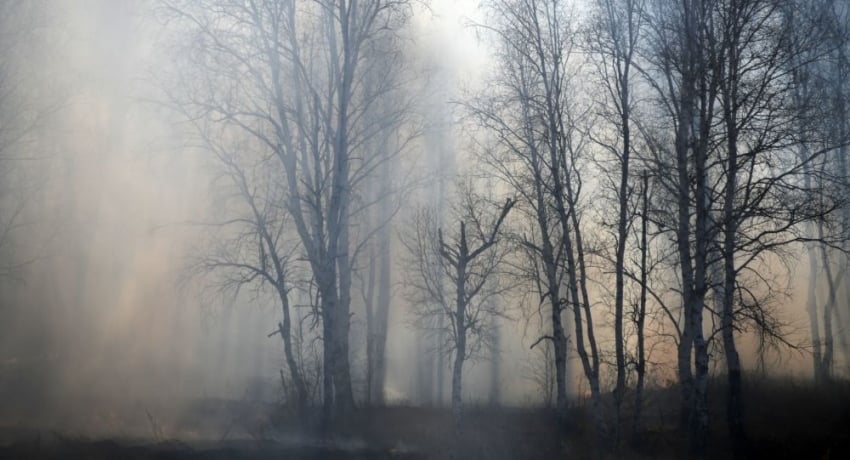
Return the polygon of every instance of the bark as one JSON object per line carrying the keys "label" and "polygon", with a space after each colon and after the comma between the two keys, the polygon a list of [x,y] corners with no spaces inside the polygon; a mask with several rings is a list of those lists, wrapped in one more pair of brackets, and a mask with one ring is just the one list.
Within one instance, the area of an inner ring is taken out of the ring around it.
{"label": "bark", "polygon": [[291,335],[292,326],[290,305],[286,280],[286,269],[283,262],[278,254],[278,249],[273,238],[265,225],[265,220],[259,215],[258,210],[252,199],[250,203],[258,222],[263,223],[259,226],[261,235],[264,240],[273,263],[277,280],[275,286],[281,305],[283,319],[279,325],[279,332],[283,341],[285,356],[291,379],[296,388],[296,407],[299,413],[302,413],[309,399],[306,382],[301,374],[295,357]]}
{"label": "bark", "polygon": [[544,176],[543,165],[536,145],[528,103],[522,105],[525,129],[525,134],[529,140],[529,163],[534,185],[534,206],[538,229],[541,237],[540,248],[540,257],[543,263],[545,275],[544,279],[546,292],[540,294],[549,299],[552,330],[552,338],[554,351],[556,392],[556,410],[560,417],[565,416],[567,408],[566,383],[567,377],[566,366],[567,340],[561,316],[564,306],[560,293],[559,270],[555,254],[555,246],[552,240],[552,231],[549,220],[549,204],[546,199],[546,182]]}
{"label": "bark", "polygon": [[[445,383],[446,357],[441,353],[437,355],[436,364],[436,392],[435,401],[437,406],[442,406],[445,402]],[[439,347],[446,341],[445,332],[445,318],[442,314],[438,319],[438,327],[440,331],[437,335],[438,345]]]}
{"label": "bark", "polygon": [[728,382],[727,421],[733,443],[737,451],[741,451],[745,438],[743,423],[743,409],[741,365],[734,337],[735,326],[734,307],[734,297],[736,286],[736,277],[735,256],[737,225],[735,213],[735,193],[737,185],[737,139],[734,126],[735,120],[730,113],[727,117],[727,136],[728,140],[727,179],[726,191],[724,201],[724,251],[723,255],[724,267],[724,278],[721,323]]}
{"label": "bark", "polygon": [[[809,319],[812,351],[813,376],[816,383],[822,383],[824,379],[824,374],[821,347],[820,329],[816,291],[818,270],[817,263],[817,245],[813,243],[806,244],[809,264],[809,274],[807,292],[807,311]],[[811,228],[815,224],[810,224]],[[814,230],[810,232],[814,235]]]}
{"label": "bark", "polygon": [[501,384],[500,380],[501,370],[501,354],[500,350],[501,332],[497,319],[494,315],[491,319],[492,323],[491,326],[493,333],[493,341],[490,348],[490,383],[489,402],[491,406],[498,406],[500,403],[500,396]]}
{"label": "bark", "polygon": [[[837,338],[844,361],[844,369],[850,368],[850,333],[848,330],[850,323],[850,316],[848,316],[850,305],[850,291],[850,284],[845,283],[843,287],[845,295],[845,304],[839,305],[835,308],[835,319],[837,323]],[[849,266],[844,265],[842,272],[846,273]],[[850,260],[845,260],[845,264],[850,263]]]}
{"label": "bark", "polygon": [[[823,345],[821,359],[821,363],[822,381],[831,380],[834,363],[834,340],[832,322],[833,311],[835,307],[836,299],[836,288],[831,266],[825,245],[821,243],[820,246],[821,251],[822,265],[827,282],[827,300],[822,310],[823,332]],[[823,239],[823,224],[819,221],[817,225],[819,238]]]}
{"label": "bark", "polygon": [[[839,173],[844,187],[850,187],[850,172],[847,159],[848,153],[848,119],[846,82],[848,73],[847,47],[849,42],[847,34],[848,30],[846,23],[838,23],[836,36],[837,46],[833,80],[836,86],[833,91],[836,96],[835,121],[837,128],[836,133],[838,148],[837,154]],[[836,305],[834,309],[837,324],[836,333],[839,344],[846,363],[850,363],[850,331],[850,324],[846,315],[850,310],[850,304]],[[843,206],[841,216],[842,231],[846,234],[850,233],[850,207]],[[845,267],[850,263],[850,258],[845,257],[843,262]],[[845,288],[850,296],[850,283]]]}
{"label": "bark", "polygon": [[[379,262],[377,307],[374,320],[375,334],[373,340],[374,367],[373,371],[374,383],[372,387],[373,393],[372,399],[376,404],[383,405],[385,401],[386,359],[386,346],[388,331],[388,322],[392,287],[391,268],[392,259],[391,252],[391,223],[385,220],[384,226],[378,234],[378,239]],[[384,209],[388,212],[386,205]]]}
{"label": "bark", "polygon": [[[577,351],[591,391],[591,405],[598,435],[602,436],[608,431],[604,419],[599,380],[599,358],[586,283],[586,271],[584,263],[584,253],[582,247],[581,232],[572,199],[568,197],[569,203],[569,211],[567,211],[563,190],[567,188],[566,196],[571,196],[568,177],[564,185],[555,185],[556,206],[560,219],[567,262],[569,299],[573,309]],[[556,184],[560,184],[560,167],[553,167],[553,179]],[[556,164],[564,160],[556,156],[552,161]],[[585,331],[587,343],[590,349],[589,355],[585,343]]]}
{"label": "bark", "polygon": [[682,288],[683,325],[677,349],[677,365],[679,381],[682,392],[680,412],[680,426],[686,428],[691,417],[691,399],[693,388],[693,374],[691,364],[694,325],[693,320],[693,274],[689,236],[690,228],[689,186],[690,182],[688,169],[689,157],[689,127],[693,114],[693,102],[691,92],[692,82],[684,81],[682,87],[678,128],[676,136],[677,202],[677,228],[676,239]]}
{"label": "bark", "polygon": [[322,412],[322,423],[326,428],[334,418],[334,390],[332,369],[334,364],[334,350],[330,339],[333,335],[334,324],[332,315],[325,311],[326,306],[328,302],[323,302],[322,317],[322,392],[323,399]]}
{"label": "bark", "polygon": [[284,345],[284,352],[291,379],[296,389],[296,407],[301,414],[309,400],[309,396],[306,384],[301,374],[294,352],[291,334],[292,325],[288,295],[284,287],[278,286],[278,294],[281,301],[281,305],[283,316],[283,320],[279,325],[279,332],[282,338]]}
{"label": "bark", "polygon": [[[563,203],[563,197],[556,193],[556,201],[562,228],[564,244],[567,262],[569,301],[573,314],[577,351],[591,391],[591,403],[597,430],[600,436],[607,431],[602,412],[601,397],[599,385],[598,360],[593,329],[592,317],[585,297],[580,296],[581,277],[585,274],[584,270],[579,271],[577,259],[581,257],[576,255],[569,224],[571,213],[567,212]],[[587,340],[590,345],[591,353],[588,353],[585,343],[585,329],[587,333]],[[552,175],[556,181],[560,181],[558,172]],[[581,231],[576,227],[576,235]]]}
{"label": "bark", "polygon": [[[630,173],[631,142],[630,119],[631,112],[629,88],[632,55],[634,44],[634,5],[630,3],[626,6],[626,44],[618,38],[624,31],[617,31],[613,22],[615,18],[611,18],[611,37],[614,43],[614,74],[617,81],[612,93],[618,92],[620,117],[620,133],[622,137],[622,148],[620,156],[620,180],[618,192],[618,213],[615,270],[615,330],[616,384],[614,392],[617,440],[619,445],[621,426],[621,407],[626,387],[625,341],[623,328],[624,314],[624,272],[626,243],[628,236],[629,177]],[[616,14],[611,10],[610,15]]]}
{"label": "bark", "polygon": [[[476,259],[496,245],[499,230],[505,218],[515,204],[515,200],[507,199],[498,218],[493,224],[489,235],[479,235],[482,241],[476,246],[470,248],[465,222],[460,221],[460,234],[451,247],[443,238],[442,231],[438,231],[439,245],[439,254],[446,266],[452,268],[455,284],[455,304],[452,313],[452,331],[454,342],[454,357],[451,400],[456,429],[460,430],[462,413],[462,380],[463,364],[470,357],[467,348],[468,335],[474,325],[469,323],[487,319],[477,318],[480,310],[468,318],[468,309],[474,297],[480,293],[488,275],[492,275],[495,266],[491,266],[479,273],[480,279],[473,282],[468,271]],[[487,263],[498,263],[498,259]]]}
{"label": "bark", "polygon": [[[807,237],[813,240],[805,244],[809,264],[807,282],[807,298],[806,305],[809,321],[812,352],[813,379],[818,383],[823,381],[824,375],[822,364],[822,348],[818,310],[817,295],[818,261],[818,246],[814,241],[817,237],[817,230],[814,222],[809,222],[807,226]],[[808,70],[800,61],[802,57],[800,50],[800,38],[793,36],[792,45],[795,54],[791,60],[792,76],[794,84],[794,103],[798,110],[805,111],[810,93]],[[804,118],[801,113],[797,126],[801,141],[797,149],[798,159],[803,165],[803,183],[806,190],[812,190],[814,175],[813,167],[809,162],[808,140],[803,122]],[[783,12],[787,26],[791,30],[798,26],[795,12],[792,7]]]}
{"label": "bark", "polygon": [[369,255],[368,266],[364,290],[365,290],[364,297],[367,330],[366,339],[366,355],[367,360],[366,371],[366,396],[367,404],[372,405],[375,401],[374,395],[376,358],[375,347],[376,334],[375,304],[376,264],[377,266],[375,243],[370,241],[369,248]]}
{"label": "bark", "polygon": [[[583,240],[572,192],[567,193],[570,198],[570,213],[572,225],[575,230],[576,255],[579,271],[578,282],[582,296],[580,302],[583,310],[592,367],[592,372],[589,379],[589,384],[591,392],[591,403],[597,430],[597,435],[601,438],[605,436],[608,430],[605,420],[604,407],[602,401],[600,383],[600,358],[596,339],[590,300],[587,285],[588,276],[586,267]],[[567,190],[571,190],[571,182],[567,176]]]}
{"label": "bark", "polygon": [[695,243],[694,272],[694,279],[691,314],[692,329],[694,344],[694,362],[695,366],[693,399],[693,413],[691,414],[690,429],[691,446],[695,453],[702,454],[705,448],[708,430],[708,403],[707,398],[709,365],[708,346],[704,336],[703,317],[707,287],[706,277],[708,248],[710,237],[708,229],[708,195],[706,161],[707,128],[711,121],[711,116],[703,116],[702,136],[699,147],[695,153],[696,198],[696,218],[694,232]]}
{"label": "bark", "polygon": [[[689,440],[693,453],[700,454],[704,449],[708,423],[707,389],[708,379],[708,352],[703,330],[703,314],[706,289],[707,252],[709,239],[708,226],[707,150],[709,129],[714,101],[715,81],[712,77],[713,67],[705,62],[706,45],[702,2],[690,1],[683,4],[680,38],[682,43],[679,55],[674,57],[680,72],[678,95],[677,128],[675,139],[677,179],[677,224],[676,241],[681,275],[684,322],[677,355],[680,384],[682,388],[682,408],[680,422],[688,427]],[[691,186],[690,167],[692,159],[695,185],[693,197],[695,221],[691,230]],[[694,372],[691,369],[691,351],[693,355]]]}
{"label": "bark", "polygon": [[637,379],[635,391],[635,405],[633,423],[633,436],[636,442],[639,438],[643,406],[643,395],[646,369],[645,336],[644,331],[646,314],[648,278],[647,267],[648,239],[647,241],[648,227],[648,174],[644,172],[642,180],[641,236],[640,251],[641,256],[640,269],[640,296],[638,309],[635,322],[637,339],[637,363],[636,367]]}
{"label": "bark", "polygon": [[457,332],[456,344],[452,378],[452,407],[456,428],[460,428],[462,413],[462,378],[463,364],[466,358],[466,330],[467,326],[465,322],[466,312],[466,268],[468,255],[464,224],[461,223],[461,236],[458,261],[456,268],[456,294],[455,317],[454,321]]}
{"label": "bark", "polygon": [[[726,214],[727,229],[725,229],[724,268],[725,275],[724,280],[721,324],[728,380],[727,420],[732,440],[738,451],[742,448],[745,438],[743,423],[743,408],[741,364],[734,337],[735,326],[734,307],[734,295],[736,287],[735,255],[734,250],[736,231],[731,210],[727,207]],[[733,199],[727,191],[726,206],[733,206]],[[733,160],[730,160],[730,169],[732,166]]]}
{"label": "bark", "polygon": [[[728,387],[727,404],[727,422],[730,434],[736,453],[741,454],[745,440],[743,421],[743,407],[741,365],[734,337],[735,329],[734,301],[737,275],[735,263],[735,256],[737,248],[736,239],[739,224],[736,203],[739,167],[738,160],[738,107],[740,103],[738,93],[739,77],[740,27],[737,21],[733,20],[733,24],[727,27],[726,48],[726,73],[723,84],[723,115],[726,133],[726,179],[723,209],[723,264],[724,278],[722,296],[721,326],[727,372]],[[732,18],[737,18],[739,13],[737,3],[727,13]]]}
{"label": "bark", "polygon": [[[340,18],[339,24],[341,40],[340,87],[337,93],[337,106],[336,135],[333,141],[333,164],[332,187],[329,205],[329,254],[337,265],[338,281],[338,302],[333,311],[335,325],[333,343],[334,402],[338,413],[345,414],[353,408],[354,404],[350,373],[349,349],[351,273],[349,250],[349,211],[351,187],[350,180],[350,155],[348,142],[349,116],[349,107],[352,102],[352,87],[355,77],[355,67],[358,57],[355,53],[350,21],[357,16],[357,9],[352,5],[347,6],[342,2],[338,5]],[[336,31],[328,33],[333,56],[337,55]]]}
{"label": "bark", "polygon": [[621,165],[618,209],[617,244],[615,267],[615,348],[617,375],[616,380],[616,386],[614,392],[617,434],[619,433],[621,424],[620,418],[621,414],[621,407],[626,387],[625,347],[623,326],[624,318],[624,268],[626,240],[628,236],[627,231],[629,160],[628,119],[627,110],[624,110],[623,121],[623,129],[624,141]]}

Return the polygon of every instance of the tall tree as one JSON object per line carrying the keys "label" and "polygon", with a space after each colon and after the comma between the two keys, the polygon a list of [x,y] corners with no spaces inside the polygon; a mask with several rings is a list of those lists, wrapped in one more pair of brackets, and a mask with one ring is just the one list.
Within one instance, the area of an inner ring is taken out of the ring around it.
{"label": "tall tree", "polygon": [[578,90],[572,86],[571,52],[574,43],[567,4],[557,0],[506,0],[493,3],[494,22],[483,27],[495,34],[499,64],[490,96],[469,104],[469,108],[480,124],[495,136],[498,144],[495,148],[486,147],[489,162],[519,196],[532,225],[531,234],[519,235],[522,244],[540,265],[536,284],[541,302],[549,303],[552,333],[541,338],[553,341],[556,379],[556,407],[563,416],[567,402],[566,336],[562,312],[571,310],[575,331],[575,344],[585,376],[589,382],[597,425],[601,430],[604,426],[599,378],[600,355],[596,340],[588,284],[586,253],[582,236],[580,201],[581,183],[579,160],[588,141],[579,124],[583,123],[581,104],[576,102]]}
{"label": "tall tree", "polygon": [[710,16],[712,0],[687,0],[675,5],[664,2],[654,2],[648,10],[651,34],[647,59],[653,72],[649,82],[658,94],[659,104],[669,118],[668,126],[673,132],[672,158],[660,159],[659,164],[671,168],[658,176],[667,179],[665,186],[674,198],[671,226],[674,230],[673,237],[677,247],[679,277],[681,284],[683,319],[677,355],[679,381],[682,391],[681,424],[687,426],[692,445],[698,451],[703,448],[708,426],[708,410],[707,393],[709,362],[708,347],[703,328],[703,319],[708,282],[707,277],[709,242],[713,240],[709,223],[710,194],[708,182],[709,148],[718,88],[715,66],[716,50]]}
{"label": "tall tree", "polygon": [[[319,292],[323,343],[323,392],[325,421],[336,413],[345,413],[354,405],[349,356],[350,314],[354,260],[352,236],[353,201],[356,191],[386,157],[362,153],[367,140],[383,130],[396,130],[405,118],[406,103],[395,106],[390,111],[375,115],[375,101],[399,88],[391,77],[369,88],[364,85],[376,61],[366,58],[374,50],[390,51],[399,44],[395,34],[407,19],[409,6],[405,1],[380,1],[361,2],[344,0],[301,2],[290,0],[214,0],[195,2],[163,1],[165,12],[179,19],[188,34],[181,39],[182,48],[180,104],[192,113],[232,126],[264,147],[257,155],[272,155],[282,165],[282,180],[286,187],[286,208],[295,226]],[[391,66],[384,69],[389,75],[398,70]]]}
{"label": "tall tree", "polygon": [[[842,207],[841,194],[826,192],[835,181],[821,172],[814,181],[805,178],[822,164],[827,149],[795,131],[801,116],[793,102],[796,84],[790,76],[800,55],[789,46],[790,31],[777,1],[709,0],[684,2],[675,11],[656,6],[650,16],[654,34],[647,60],[652,66],[642,72],[657,93],[657,103],[668,119],[665,129],[674,135],[652,134],[658,168],[674,173],[658,176],[675,203],[666,223],[677,246],[684,319],[678,345],[679,378],[682,389],[682,423],[688,425],[693,448],[699,452],[704,448],[708,423],[707,393],[708,341],[717,333],[722,340],[729,387],[727,398],[727,420],[736,446],[743,447],[741,379],[742,368],[734,334],[753,325],[761,335],[784,341],[779,325],[766,305],[774,286],[762,273],[771,268],[767,256],[780,254],[785,247],[813,238],[798,233],[806,223],[821,221]],[[706,313],[714,314],[721,325],[706,338],[704,323]],[[666,139],[673,139],[672,153],[657,154]],[[838,236],[817,235],[814,239],[832,245]],[[708,300],[714,300],[719,311],[706,310]],[[794,153],[799,145],[807,152],[804,156]]]}
{"label": "tall tree", "polygon": [[619,165],[616,178],[611,180],[616,182],[617,216],[614,240],[616,251],[614,263],[615,284],[614,289],[614,337],[616,368],[616,385],[614,391],[616,421],[615,428],[619,441],[621,407],[626,389],[626,362],[624,330],[624,300],[626,285],[625,267],[626,261],[626,246],[632,221],[630,197],[633,188],[630,170],[633,146],[632,133],[632,112],[634,103],[632,94],[634,67],[644,8],[642,0],[598,0],[594,27],[595,37],[590,39],[588,46],[597,56],[596,63],[606,95],[600,111],[613,127],[617,137],[609,140],[595,135],[595,141],[615,159],[615,164]]}

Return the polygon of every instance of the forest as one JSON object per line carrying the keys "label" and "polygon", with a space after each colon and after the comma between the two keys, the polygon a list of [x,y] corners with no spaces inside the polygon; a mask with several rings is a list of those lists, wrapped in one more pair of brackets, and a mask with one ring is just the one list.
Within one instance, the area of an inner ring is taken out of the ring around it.
{"label": "forest", "polygon": [[850,458],[850,280],[850,173],[850,0],[0,0],[0,458],[259,459]]}

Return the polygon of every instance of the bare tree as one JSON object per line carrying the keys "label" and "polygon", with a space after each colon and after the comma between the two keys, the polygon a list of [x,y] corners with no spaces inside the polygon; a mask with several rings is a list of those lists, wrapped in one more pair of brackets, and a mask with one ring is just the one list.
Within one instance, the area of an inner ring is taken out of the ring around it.
{"label": "bare tree", "polygon": [[572,85],[571,51],[574,44],[567,4],[559,1],[496,1],[491,7],[495,17],[492,25],[481,26],[495,34],[500,66],[493,82],[496,96],[469,104],[471,111],[481,125],[497,138],[498,145],[484,150],[490,152],[489,162],[522,199],[524,211],[534,223],[532,233],[520,237],[524,246],[536,255],[541,264],[537,285],[541,301],[550,304],[552,334],[541,337],[553,341],[555,363],[558,412],[563,415],[566,407],[566,337],[561,316],[563,311],[572,311],[575,330],[575,344],[585,376],[590,384],[594,412],[600,433],[605,431],[599,381],[600,355],[596,340],[588,286],[587,254],[582,233],[580,201],[581,187],[580,167],[577,163],[588,142],[581,126],[584,110],[576,101],[578,92]]}
{"label": "bare tree", "polygon": [[[818,165],[807,165],[805,187],[814,188],[826,169],[832,177],[832,186],[846,191],[848,184],[847,142],[849,131],[846,101],[848,96],[847,75],[847,48],[850,44],[850,30],[847,26],[848,11],[846,2],[826,0],[810,2],[789,2],[783,9],[793,61],[789,68],[794,84],[794,102],[800,114],[797,125],[798,136],[806,142],[801,142],[798,151],[801,161],[811,155],[812,146],[820,145],[833,148]],[[847,300],[838,301],[839,291],[843,289],[846,296],[850,291],[844,281],[848,262],[845,254],[832,254],[846,249],[812,241],[807,244],[809,263],[808,305],[814,377],[817,382],[830,379],[833,371],[836,334],[847,364],[850,357],[850,341],[848,337],[850,318],[846,310]],[[837,232],[846,234],[850,220],[850,211],[845,206],[833,222],[825,221],[812,222],[808,225],[807,236],[815,241],[822,235],[829,236]],[[821,270],[826,280],[826,300],[818,303],[817,288]],[[811,199],[820,200],[824,198],[815,193]]]}
{"label": "bare tree", "polygon": [[[716,50],[710,18],[710,1],[694,0],[675,5],[657,1],[647,9],[650,28],[648,66],[651,70],[650,83],[658,95],[658,104],[669,118],[668,128],[673,131],[673,153],[664,150],[666,156],[657,162],[668,170],[659,173],[659,177],[667,180],[664,185],[674,199],[669,224],[674,230],[673,238],[677,246],[679,274],[681,285],[683,317],[677,356],[679,381],[682,391],[681,422],[688,430],[694,450],[702,450],[708,425],[707,389],[709,364],[708,345],[704,334],[703,319],[708,280],[707,275],[709,243],[712,239],[709,226],[708,152],[711,141],[709,137],[713,123],[718,87],[718,80],[713,63]],[[691,367],[692,356],[696,372]],[[661,147],[665,142],[654,142]]]}
{"label": "bare tree", "polygon": [[632,221],[630,195],[634,188],[630,172],[633,144],[632,136],[633,84],[633,65],[640,36],[644,2],[640,0],[599,0],[597,4],[596,23],[592,30],[597,33],[596,39],[590,38],[588,48],[598,56],[596,63],[606,95],[600,111],[613,127],[617,137],[609,140],[595,135],[594,140],[615,159],[615,164],[619,165],[616,178],[617,211],[616,230],[614,237],[615,256],[614,265],[615,282],[614,289],[614,337],[616,368],[616,385],[614,391],[616,421],[615,428],[619,442],[621,408],[626,388],[626,364],[624,330],[624,299],[626,287],[625,267],[626,261],[626,246]]}
{"label": "bare tree", "polygon": [[639,280],[640,290],[639,299],[633,314],[633,321],[637,338],[636,363],[635,363],[637,378],[634,397],[633,434],[636,438],[640,430],[641,419],[643,410],[644,399],[643,395],[645,386],[647,357],[646,348],[646,329],[648,282],[648,250],[648,223],[649,201],[649,176],[645,171],[642,176],[641,197],[641,208],[640,213],[641,223],[639,249],[640,247]]}
{"label": "bare tree", "polygon": [[195,119],[194,124],[201,143],[200,147],[209,152],[219,173],[217,181],[221,194],[220,220],[198,223],[198,227],[209,230],[209,245],[198,249],[188,275],[205,277],[209,287],[220,293],[230,291],[235,295],[242,289],[252,289],[258,294],[263,294],[266,287],[270,287],[273,295],[281,309],[281,319],[275,331],[267,336],[281,335],[288,372],[288,381],[295,390],[288,397],[300,414],[310,401],[309,384],[304,374],[303,362],[298,344],[293,343],[293,307],[290,299],[292,290],[304,283],[295,276],[295,259],[300,256],[301,246],[290,228],[291,224],[284,206],[286,192],[280,180],[280,165],[255,153],[265,147],[253,140],[228,142],[232,138],[218,130],[229,128]]}
{"label": "bare tree", "polygon": [[[731,436],[739,453],[747,447],[743,424],[742,367],[735,340],[735,333],[754,326],[761,336],[772,336],[782,342],[783,333],[768,306],[774,288],[766,276],[767,257],[782,256],[787,247],[811,239],[801,232],[808,223],[828,220],[846,206],[840,184],[820,170],[816,183],[806,183],[813,165],[824,164],[825,154],[831,147],[807,145],[808,156],[797,156],[797,147],[808,141],[796,131],[801,115],[796,109],[794,79],[788,79],[801,51],[788,46],[791,36],[798,31],[789,30],[781,4],[770,0],[745,2],[731,0],[717,3],[714,12],[719,49],[716,60],[719,76],[719,98],[722,142],[715,147],[721,169],[712,175],[723,185],[713,185],[711,193],[720,210],[712,211],[711,225],[716,227],[717,248],[709,262],[722,267],[723,279],[712,280],[712,289],[720,306],[719,319],[728,381],[727,420]],[[821,233],[816,238],[823,245],[838,244],[844,237],[840,234],[828,236]],[[797,24],[810,29],[812,24]]]}
{"label": "bare tree", "polygon": [[[439,315],[444,314],[448,320],[446,333],[447,343],[441,345],[440,353],[452,353],[454,357],[452,380],[452,407],[456,422],[459,428],[462,409],[462,378],[464,362],[483,352],[491,339],[491,317],[501,314],[497,304],[491,300],[505,288],[497,286],[498,269],[506,254],[505,250],[498,247],[501,226],[516,201],[507,199],[495,217],[484,208],[489,204],[474,193],[470,185],[465,185],[460,193],[461,202],[458,206],[459,229],[455,232],[445,234],[442,228],[438,228],[433,214],[423,210],[418,214],[412,236],[404,238],[415,269],[409,276],[407,284],[415,306],[414,315],[419,326],[433,328]],[[440,288],[443,279],[455,289],[451,293]]]}
{"label": "bare tree", "polygon": [[[257,140],[282,166],[281,180],[286,186],[286,209],[299,236],[319,293],[323,343],[323,389],[325,421],[330,419],[334,411],[345,413],[354,405],[349,357],[350,312],[356,245],[352,240],[352,218],[357,209],[353,205],[356,191],[388,156],[363,154],[369,140],[383,131],[396,129],[404,121],[408,106],[402,103],[379,115],[375,113],[375,101],[399,88],[396,80],[389,77],[368,88],[365,84],[376,61],[367,59],[370,53],[390,52],[397,44],[395,34],[408,18],[407,1],[350,2],[345,0],[307,2],[259,0],[245,2],[230,0],[191,2],[163,1],[164,10],[187,28],[189,36],[181,38],[184,75],[180,103],[189,113],[238,128],[242,135]],[[398,69],[388,66],[385,70],[390,75]]]}
{"label": "bare tree", "polygon": [[[774,294],[773,281],[763,273],[770,267],[767,256],[781,256],[786,247],[812,238],[799,233],[807,222],[818,222],[842,207],[841,194],[823,194],[833,180],[822,174],[820,184],[804,179],[822,160],[826,150],[794,132],[800,117],[792,101],[796,83],[788,76],[798,55],[788,47],[789,31],[778,2],[715,0],[685,2],[672,10],[659,4],[649,11],[653,37],[642,73],[657,93],[656,105],[668,116],[664,134],[643,127],[654,164],[660,169],[659,182],[674,200],[667,218],[658,223],[669,228],[677,247],[683,311],[678,347],[679,380],[682,387],[682,424],[688,424],[692,447],[698,452],[704,448],[708,418],[706,386],[709,362],[708,348],[715,336],[721,337],[729,383],[727,415],[731,434],[738,447],[743,447],[741,383],[741,365],[735,342],[735,333],[753,325],[761,335],[768,335],[787,344],[767,302]],[[707,337],[703,325],[707,313],[713,327]],[[837,240],[820,234],[816,239],[832,245]],[[798,145],[807,149],[807,155],[796,155]],[[663,146],[672,140],[672,153]],[[713,299],[716,311],[705,306]]]}

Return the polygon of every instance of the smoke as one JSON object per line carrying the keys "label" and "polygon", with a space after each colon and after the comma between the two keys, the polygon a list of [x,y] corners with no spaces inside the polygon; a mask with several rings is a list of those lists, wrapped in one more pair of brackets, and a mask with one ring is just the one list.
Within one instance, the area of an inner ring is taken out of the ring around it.
{"label": "smoke", "polygon": [[[172,65],[164,27],[147,2],[96,0],[61,0],[21,3],[15,15],[5,15],[7,35],[18,34],[3,47],[16,80],[16,90],[33,122],[21,139],[3,152],[3,185],[17,192],[5,195],[4,209],[22,209],[8,243],[2,247],[3,266],[15,268],[0,280],[0,422],[88,432],[146,433],[155,417],[175,419],[199,400],[217,399],[274,402],[282,397],[279,372],[285,365],[280,337],[270,335],[279,320],[279,307],[250,291],[228,294],[205,291],[202,280],[187,280],[187,262],[205,240],[203,224],[221,209],[215,189],[217,172],[201,149],[187,140],[191,127],[164,103],[161,78]],[[451,101],[482,82],[491,61],[470,23],[482,20],[475,1],[440,0],[418,10],[412,24],[412,47],[425,68],[436,70],[424,93],[432,95],[423,112],[444,113],[437,132],[423,137],[415,151],[423,156],[437,143],[446,157],[441,174],[451,175],[453,167],[468,159]],[[502,320],[501,400],[511,404],[539,404],[539,367],[544,351],[528,348],[539,336],[535,320],[519,297],[510,300],[509,320]],[[409,309],[401,292],[394,290],[390,313],[387,392],[390,403],[418,402],[417,368],[422,352],[410,327]],[[464,391],[467,402],[486,401],[491,385],[491,365],[485,360],[470,366]],[[789,327],[803,330],[802,300],[795,297],[787,302],[791,307]],[[364,341],[362,310],[355,306],[352,342]],[[786,358],[784,370],[802,369],[808,357],[803,352]],[[363,363],[362,343],[353,350],[355,368]],[[420,195],[433,198],[432,188]],[[354,385],[362,390],[362,375]]]}

